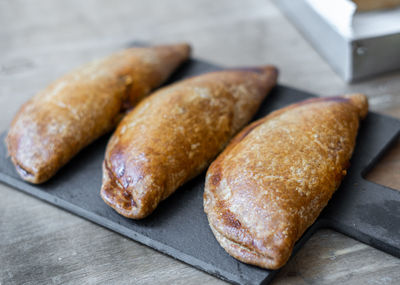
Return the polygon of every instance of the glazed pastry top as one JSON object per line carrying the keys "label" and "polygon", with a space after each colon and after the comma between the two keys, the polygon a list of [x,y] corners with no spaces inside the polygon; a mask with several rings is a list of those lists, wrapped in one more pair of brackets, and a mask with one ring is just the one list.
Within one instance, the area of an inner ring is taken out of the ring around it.
{"label": "glazed pastry top", "polygon": [[223,148],[232,136],[250,120],[257,110],[263,98],[276,82],[277,72],[272,66],[258,71],[230,71],[214,72],[185,80],[161,89],[144,100],[123,119],[109,142],[105,158],[102,195],[103,199],[120,213],[130,218],[141,218],[151,213],[159,202],[166,198],[185,182],[200,173]]}
{"label": "glazed pastry top", "polygon": [[104,59],[95,61],[73,71],[57,80],[22,106],[13,121],[6,140],[10,156],[23,179],[35,183],[39,183],[48,179],[63,165],[82,148],[100,136],[111,130],[119,121],[125,110],[133,106],[153,89],[165,81],[172,72],[178,65],[188,58],[190,49],[187,44],[144,48],[132,48],[119,52]]}
{"label": "glazed pastry top", "polygon": [[298,103],[274,112],[248,126],[234,138],[227,148],[212,164],[207,172],[204,206],[211,226],[220,243],[230,254],[243,261],[272,269],[280,268],[290,256],[294,244],[315,220],[339,185],[346,172],[354,147],[360,118],[364,118],[368,110],[366,96],[358,94],[350,96],[313,99]]}

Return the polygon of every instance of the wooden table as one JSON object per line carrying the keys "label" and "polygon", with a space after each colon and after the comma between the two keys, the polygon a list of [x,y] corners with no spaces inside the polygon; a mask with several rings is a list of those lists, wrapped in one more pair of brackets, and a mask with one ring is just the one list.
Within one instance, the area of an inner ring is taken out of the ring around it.
{"label": "wooden table", "polygon": [[[52,0],[30,1],[2,0],[0,4],[0,129],[5,130],[21,104],[54,79],[80,64],[118,50],[134,40],[142,40],[156,43],[186,41],[194,45],[194,56],[225,66],[256,65],[263,63],[275,63],[281,70],[280,83],[315,93],[322,96],[347,92],[364,92],[369,96],[372,110],[400,117],[400,73],[394,73],[349,86],[339,78],[270,1],[264,0],[209,0],[195,1],[173,0],[142,1],[138,0],[100,1],[56,1]],[[0,284],[99,284],[224,284],[220,280],[160,253],[4,185],[0,185]],[[273,284],[400,284],[400,260],[394,257],[331,230],[322,230],[315,234],[274,280]],[[400,189],[400,140],[369,177],[373,180]]]}

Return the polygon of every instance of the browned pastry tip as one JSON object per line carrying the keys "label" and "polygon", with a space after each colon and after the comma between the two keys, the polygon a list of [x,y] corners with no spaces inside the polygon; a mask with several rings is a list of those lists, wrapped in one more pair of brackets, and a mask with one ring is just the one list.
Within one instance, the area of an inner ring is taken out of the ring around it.
{"label": "browned pastry tip", "polygon": [[204,208],[211,228],[220,245],[232,256],[244,262],[269,269],[277,269],[283,266],[289,258],[295,243],[316,219],[342,181],[346,173],[355,144],[360,119],[364,118],[368,111],[367,97],[361,93],[334,97],[315,98],[299,102],[275,111],[244,128],[230,143],[210,166],[207,172],[204,196]]}
{"label": "browned pastry tip", "polygon": [[359,93],[355,93],[357,94],[349,94],[342,96],[345,98],[349,99],[352,105],[353,105],[358,109],[360,118],[363,119],[365,118],[368,113],[368,100],[366,95]]}
{"label": "browned pastry tip", "polygon": [[273,76],[274,80],[276,81],[279,74],[279,70],[275,66],[271,65],[267,65],[259,67],[264,74]]}
{"label": "browned pastry tip", "polygon": [[147,214],[147,212],[143,211],[143,203],[138,204],[132,196],[129,191],[126,191],[107,164],[105,160],[103,163],[103,176],[101,192],[101,196],[104,202],[115,209],[117,212],[126,217],[134,217],[138,219],[144,218]]}
{"label": "browned pastry tip", "polygon": [[271,82],[276,82],[278,78],[279,72],[279,71],[275,66],[271,65],[268,65],[259,67],[255,68],[259,70],[257,71],[266,77],[265,78]]}
{"label": "browned pastry tip", "polygon": [[133,48],[120,51],[102,59],[91,62],[65,75],[51,84],[45,89],[37,94],[22,106],[12,122],[6,141],[8,152],[19,174],[23,179],[32,183],[42,183],[50,178],[78,152],[97,138],[113,129],[127,110],[133,107],[152,90],[162,84],[181,63],[188,59],[190,52],[190,48],[188,44],[158,46]]}
{"label": "browned pastry tip", "polygon": [[230,138],[250,120],[267,94],[276,83],[277,71],[275,67],[270,66],[257,69],[238,69],[213,72],[189,78],[162,88],[144,100],[123,119],[108,143],[103,168],[103,181],[100,195],[106,203],[127,218],[141,219],[151,214],[160,202],[168,197],[180,186],[203,171],[228,142]]}
{"label": "browned pastry tip", "polygon": [[178,44],[166,45],[156,46],[156,48],[161,49],[165,48],[169,48],[175,52],[175,53],[180,54],[182,58],[187,58],[190,56],[191,50],[191,46],[187,43],[176,43]]}

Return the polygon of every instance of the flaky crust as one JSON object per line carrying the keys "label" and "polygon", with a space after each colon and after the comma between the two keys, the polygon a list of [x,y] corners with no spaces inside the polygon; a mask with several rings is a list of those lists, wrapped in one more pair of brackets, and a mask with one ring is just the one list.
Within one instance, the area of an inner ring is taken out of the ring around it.
{"label": "flaky crust", "polygon": [[276,111],[265,117],[251,124],[238,134],[211,165],[207,172],[204,199],[204,208],[214,235],[223,248],[232,256],[246,263],[270,269],[276,269],[284,265],[290,256],[294,245],[304,232],[316,219],[340,184],[346,172],[354,147],[360,118],[367,116],[368,104],[365,95],[357,94],[347,96],[313,99],[301,102]]}
{"label": "flaky crust", "polygon": [[223,148],[232,136],[250,120],[269,91],[276,83],[277,71],[274,67],[268,66],[263,68],[214,72],[191,78],[163,88],[144,100],[122,120],[108,144],[103,167],[103,182],[101,193],[103,200],[121,214],[129,218],[139,219],[147,216],[156,208],[160,201],[165,199],[184,183],[204,170],[212,160]]}
{"label": "flaky crust", "polygon": [[185,60],[189,57],[190,49],[186,43],[177,45],[159,46],[144,48],[133,48],[121,51],[104,59],[92,62],[60,78],[23,105],[13,120],[6,141],[9,154],[18,172],[23,179],[32,183],[42,183],[51,177],[80,150],[91,142],[115,127],[124,112],[133,106],[153,89],[162,84],[175,69]]}

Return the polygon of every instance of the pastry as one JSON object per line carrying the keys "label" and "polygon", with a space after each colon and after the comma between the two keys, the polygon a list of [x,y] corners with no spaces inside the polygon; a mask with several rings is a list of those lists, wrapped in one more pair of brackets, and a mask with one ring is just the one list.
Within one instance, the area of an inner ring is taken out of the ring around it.
{"label": "pastry", "polygon": [[13,120],[6,141],[9,153],[18,173],[23,179],[32,183],[42,183],[50,178],[77,153],[83,148],[102,135],[112,130],[117,124],[126,110],[132,107],[153,89],[162,84],[177,67],[189,57],[190,49],[187,44],[159,46],[141,48],[131,48],[112,55],[104,59],[92,62],[60,78],[23,105]]}
{"label": "pastry", "polygon": [[274,67],[269,66],[261,68],[213,72],[184,80],[159,90],[144,100],[123,119],[108,143],[103,168],[103,180],[101,195],[104,201],[118,212],[128,218],[139,219],[148,216],[160,202],[168,197],[180,186],[203,171],[228,142],[232,136],[250,120],[269,91],[276,84],[277,72]]}
{"label": "pastry", "polygon": [[211,229],[221,246],[232,256],[243,262],[269,269],[277,269],[284,265],[290,257],[294,244],[316,219],[340,184],[346,173],[355,144],[360,119],[364,118],[369,110],[366,95],[356,94],[338,97],[322,98],[307,100],[276,111],[248,126],[239,133],[211,165],[207,171],[204,198],[204,207]]}

